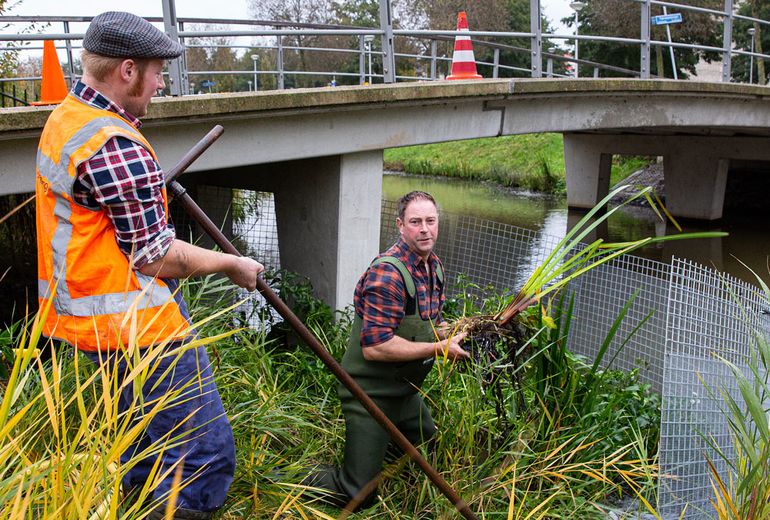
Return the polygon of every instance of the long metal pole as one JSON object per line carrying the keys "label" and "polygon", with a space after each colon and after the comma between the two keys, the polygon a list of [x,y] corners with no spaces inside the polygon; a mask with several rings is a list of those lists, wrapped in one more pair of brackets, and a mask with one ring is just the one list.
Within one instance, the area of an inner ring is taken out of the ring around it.
{"label": "long metal pole", "polygon": [[380,26],[383,32],[381,39],[383,78],[384,83],[396,83],[395,52],[393,38],[392,10],[390,0],[379,0],[380,22]]}
{"label": "long metal pole", "polygon": [[[530,42],[531,48],[531,77],[538,78],[542,77],[542,36],[540,0],[530,0],[530,31],[533,35]],[[499,49],[495,49],[496,53],[496,58],[499,54]]]}
{"label": "long metal pole", "polygon": [[733,0],[724,0],[724,9],[725,15],[724,20],[723,41],[722,76],[722,82],[729,82],[731,78],[731,60],[732,54],[731,50],[732,44],[733,10]]}
{"label": "long metal pole", "polygon": [[650,15],[651,5],[650,0],[645,0],[641,5],[641,38],[640,75],[641,79],[650,79]]}
{"label": "long metal pole", "polygon": [[575,11],[575,37],[576,35],[575,42],[575,72],[574,77],[579,79],[579,41],[577,37],[579,34],[579,13],[577,9]]}
{"label": "long metal pole", "polygon": [[[673,46],[669,45],[670,57],[672,66],[673,74],[673,78],[678,81],[678,74],[675,59],[674,51]],[[672,39],[671,35],[670,24],[666,24],[666,29],[667,37],[669,44],[672,44]],[[663,6],[663,14],[668,15],[666,6]]]}
{"label": "long metal pole", "polygon": [[[179,96],[187,93],[187,86],[183,80],[185,75],[184,66],[184,53],[183,55],[170,61],[168,66],[170,82],[170,92],[172,96]],[[163,15],[165,32],[174,42],[180,42],[178,32],[175,0],[162,0]]]}
{"label": "long metal pole", "polygon": [[751,48],[750,52],[752,53],[750,57],[750,66],[749,83],[753,85],[753,61],[754,55],[753,57],[754,49],[754,39],[755,37],[753,32],[750,36],[751,36]]}
{"label": "long metal pole", "polygon": [[[478,520],[469,507],[434,468],[426,461],[414,446],[380,409],[349,374],[337,362],[313,334],[267,284],[262,278],[257,277],[257,288],[262,295],[278,312],[335,376],[351,393],[404,451],[413,460],[465,518],[469,520]],[[165,175],[167,188],[174,198],[214,241],[226,253],[241,256],[239,252],[220,230],[186,192],[185,188],[174,180],[181,173],[223,133],[222,126],[217,126],[183,157],[179,164]]]}

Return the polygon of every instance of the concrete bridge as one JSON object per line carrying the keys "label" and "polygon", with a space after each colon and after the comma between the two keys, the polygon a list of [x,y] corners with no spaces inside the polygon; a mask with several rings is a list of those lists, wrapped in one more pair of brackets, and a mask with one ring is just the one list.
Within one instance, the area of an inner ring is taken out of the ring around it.
{"label": "concrete bridge", "polygon": [[[356,278],[378,250],[383,150],[387,148],[471,138],[556,131],[564,134],[568,200],[570,207],[590,208],[608,192],[612,154],[663,155],[668,208],[675,216],[711,220],[721,218],[726,181],[731,161],[770,161],[770,90],[760,86],[652,80],[525,80],[519,79],[407,84],[189,96],[154,100],[143,129],[158,151],[162,165],[169,167],[216,123],[225,126],[226,133],[190,170],[189,182],[204,180],[205,184],[273,192],[275,196],[282,267],[308,275],[320,296],[338,309],[350,302]],[[27,107],[0,109],[0,194],[33,192],[36,143],[51,108]]]}

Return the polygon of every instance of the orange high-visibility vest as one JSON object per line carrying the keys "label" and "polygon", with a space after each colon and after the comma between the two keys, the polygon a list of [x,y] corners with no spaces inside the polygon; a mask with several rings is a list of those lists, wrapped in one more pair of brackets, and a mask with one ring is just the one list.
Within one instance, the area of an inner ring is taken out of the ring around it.
{"label": "orange high-visibility vest", "polygon": [[[84,351],[109,350],[130,346],[146,347],[171,339],[181,339],[190,333],[189,324],[165,282],[133,270],[128,259],[118,246],[114,226],[104,210],[84,207],[73,201],[73,188],[78,165],[89,159],[113,137],[123,136],[143,146],[158,160],[147,140],[132,126],[117,114],[88,106],[69,94],[52,113],[42,133],[38,149],[36,170],[38,269],[38,294],[41,316],[48,310],[43,322],[43,334],[66,342]],[[165,187],[162,195],[167,208]]]}

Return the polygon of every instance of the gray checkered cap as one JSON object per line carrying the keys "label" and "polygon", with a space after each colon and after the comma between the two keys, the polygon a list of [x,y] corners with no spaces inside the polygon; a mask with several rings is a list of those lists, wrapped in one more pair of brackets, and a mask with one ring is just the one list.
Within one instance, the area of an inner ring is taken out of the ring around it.
{"label": "gray checkered cap", "polygon": [[172,40],[164,33],[144,19],[128,12],[111,11],[100,14],[93,19],[85,34],[82,47],[88,51],[104,56],[119,58],[147,58],[170,59],[179,57],[184,49],[182,45]]}

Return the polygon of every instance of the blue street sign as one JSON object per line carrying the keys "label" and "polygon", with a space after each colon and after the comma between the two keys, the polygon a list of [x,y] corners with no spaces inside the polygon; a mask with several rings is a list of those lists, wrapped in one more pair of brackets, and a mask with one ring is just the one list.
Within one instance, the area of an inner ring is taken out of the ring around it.
{"label": "blue street sign", "polygon": [[683,18],[681,13],[673,13],[669,14],[661,15],[651,17],[650,20],[652,25],[665,25],[679,23],[683,22]]}
{"label": "blue street sign", "polygon": [[214,86],[215,84],[215,82],[210,80],[203,80],[205,81],[201,81],[200,86],[204,88],[209,88]]}

